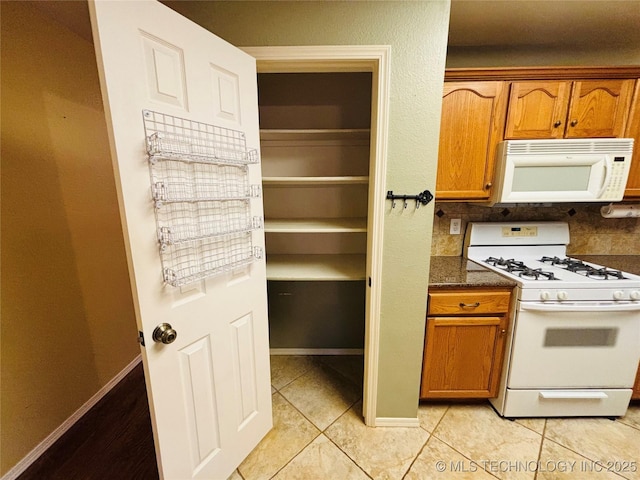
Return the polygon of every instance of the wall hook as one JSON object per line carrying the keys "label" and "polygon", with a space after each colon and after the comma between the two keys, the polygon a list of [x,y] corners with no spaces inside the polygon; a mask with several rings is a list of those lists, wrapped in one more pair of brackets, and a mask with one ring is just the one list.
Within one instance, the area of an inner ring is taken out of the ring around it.
{"label": "wall hook", "polygon": [[426,190],[416,195],[396,194],[392,191],[388,191],[386,198],[392,200],[392,208],[395,208],[396,204],[396,199],[402,199],[405,210],[408,204],[407,200],[416,200],[416,209],[418,209],[421,204],[426,205],[433,200],[433,196],[429,190]]}

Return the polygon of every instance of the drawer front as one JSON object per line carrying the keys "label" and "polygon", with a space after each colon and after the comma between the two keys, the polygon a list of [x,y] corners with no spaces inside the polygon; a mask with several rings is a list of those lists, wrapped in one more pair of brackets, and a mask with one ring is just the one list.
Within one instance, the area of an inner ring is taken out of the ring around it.
{"label": "drawer front", "polygon": [[467,314],[474,315],[488,313],[499,313],[508,312],[509,308],[511,293],[510,291],[459,290],[461,291],[434,292],[428,294],[428,312],[430,315],[439,314],[451,314],[460,315]]}
{"label": "drawer front", "polygon": [[577,416],[622,416],[626,413],[630,400],[632,391],[627,389],[559,390],[507,390],[504,410],[500,413],[505,417],[554,417]]}

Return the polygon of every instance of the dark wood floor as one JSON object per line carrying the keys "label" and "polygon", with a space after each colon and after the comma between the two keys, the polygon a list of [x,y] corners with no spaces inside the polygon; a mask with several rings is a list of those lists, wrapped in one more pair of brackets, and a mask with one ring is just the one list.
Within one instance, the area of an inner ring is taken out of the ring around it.
{"label": "dark wood floor", "polygon": [[131,372],[17,479],[20,480],[83,480],[92,479],[127,480],[131,479],[154,480],[159,478],[155,456],[153,440],[142,366],[140,364]]}

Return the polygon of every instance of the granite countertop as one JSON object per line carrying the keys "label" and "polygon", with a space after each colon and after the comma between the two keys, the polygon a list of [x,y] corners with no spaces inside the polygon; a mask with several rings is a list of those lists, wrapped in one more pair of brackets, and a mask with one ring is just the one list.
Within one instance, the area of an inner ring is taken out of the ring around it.
{"label": "granite countertop", "polygon": [[432,256],[430,269],[429,284],[430,288],[446,287],[450,288],[475,287],[516,287],[516,282],[507,278],[463,257],[451,256]]}
{"label": "granite countertop", "polygon": [[640,275],[640,255],[572,255],[572,256],[581,260],[605,266],[610,268],[624,271],[638,275]]}

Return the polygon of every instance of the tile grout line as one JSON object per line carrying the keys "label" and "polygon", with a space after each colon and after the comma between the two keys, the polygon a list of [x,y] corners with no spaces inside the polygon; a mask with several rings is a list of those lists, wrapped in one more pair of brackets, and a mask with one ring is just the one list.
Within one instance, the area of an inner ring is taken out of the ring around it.
{"label": "tile grout line", "polygon": [[[404,480],[411,470],[413,466],[418,458],[422,453],[427,444],[432,437],[432,433],[430,432],[426,432],[430,434],[429,435],[424,443],[408,467],[405,473],[403,474],[402,479]],[[421,428],[426,431],[422,426],[418,427]]]}
{"label": "tile grout line", "polygon": [[307,447],[321,435],[323,435],[334,445],[369,478],[372,478],[362,467],[343,450],[329,437],[324,432],[328,429],[363,398],[359,397],[350,404],[347,409],[335,418],[326,428],[322,430],[309,418],[290,401],[281,391],[303,376],[311,371],[313,367],[330,369],[329,370],[356,387],[362,387],[353,380],[319,359],[313,356],[308,356],[311,360],[309,368],[281,387],[279,389],[272,385],[276,391],[284,400],[319,432],[314,438],[301,449],[269,478],[273,478],[303,452]]}
{"label": "tile grout line", "polygon": [[296,411],[306,419],[318,432],[318,433],[294,455],[277,470],[274,474],[269,477],[269,479],[273,479],[277,475],[296,458],[312,443],[321,435],[324,433],[312,422],[298,409],[281,393],[279,391],[275,393],[277,393]]}
{"label": "tile grout line", "polygon": [[[538,466],[540,465],[543,447],[546,438],[545,435],[546,430],[547,426],[547,419],[545,418],[541,435],[541,439],[537,458]],[[537,468],[534,474],[533,480],[537,480],[539,471]]]}
{"label": "tile grout line", "polygon": [[[353,458],[346,452],[329,436],[324,433],[332,426],[350,410],[354,405],[358,403],[361,399],[354,402],[347,410],[340,415],[322,432],[329,441],[335,446],[365,474],[368,478],[373,479],[373,477]],[[371,428],[370,426],[366,428]]]}
{"label": "tile grout line", "polygon": [[[557,445],[579,456],[580,457],[585,459],[591,462],[598,462],[601,460],[594,460],[588,457],[583,453],[578,452],[571,448],[561,443],[550,438],[544,437],[543,441],[544,439],[548,440],[548,441]],[[619,478],[623,478],[627,479],[628,478],[621,475],[616,472],[608,472],[621,477]]]}

